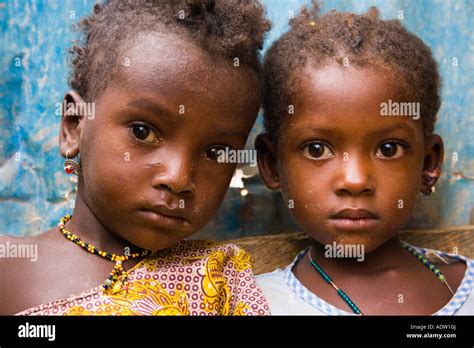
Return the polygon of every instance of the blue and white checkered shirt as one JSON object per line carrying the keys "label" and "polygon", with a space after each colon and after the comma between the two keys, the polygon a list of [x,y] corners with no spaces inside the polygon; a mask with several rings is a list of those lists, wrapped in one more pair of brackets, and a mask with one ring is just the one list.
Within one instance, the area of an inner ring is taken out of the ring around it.
{"label": "blue and white checkered shirt", "polygon": [[[306,288],[295,276],[292,271],[293,267],[302,257],[306,255],[308,248],[298,254],[290,265],[283,270],[279,269],[272,272],[260,275],[256,277],[257,283],[263,291],[269,304],[272,315],[355,315],[354,313],[345,311],[334,306],[319,297]],[[446,305],[432,315],[474,315],[474,260],[459,255],[449,254],[444,252],[411,246],[416,250],[425,255],[428,260],[433,260],[434,253],[447,260],[453,262],[460,259],[466,263],[466,270],[462,281],[454,295]]]}

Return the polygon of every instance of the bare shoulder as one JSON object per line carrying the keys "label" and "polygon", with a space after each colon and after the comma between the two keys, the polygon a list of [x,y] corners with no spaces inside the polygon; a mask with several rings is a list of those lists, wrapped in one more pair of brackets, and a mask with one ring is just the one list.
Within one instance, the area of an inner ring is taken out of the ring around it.
{"label": "bare shoulder", "polygon": [[38,266],[42,263],[41,251],[47,249],[46,245],[52,242],[49,234],[50,230],[40,235],[28,237],[4,236],[0,236],[0,314],[11,314],[15,312],[16,308],[16,300],[21,301],[24,291],[20,291],[25,285],[30,283],[34,276],[39,270]]}
{"label": "bare shoulder", "polygon": [[21,258],[25,258],[30,255],[33,250],[26,250],[28,245],[33,245],[32,237],[21,237],[2,235],[4,236],[0,236],[0,274],[14,266],[19,260],[21,263]]}
{"label": "bare shoulder", "polygon": [[4,266],[10,266],[27,261],[32,262],[38,261],[39,252],[42,246],[44,246],[52,242],[51,234],[51,230],[50,230],[38,235],[25,237],[9,236],[0,236],[0,263]]}
{"label": "bare shoulder", "polygon": [[27,265],[38,262],[41,247],[48,239],[47,235],[48,231],[40,235],[27,237],[5,236],[0,236],[0,273],[2,278],[14,274],[20,278],[22,273],[15,272],[20,269],[21,269]]}

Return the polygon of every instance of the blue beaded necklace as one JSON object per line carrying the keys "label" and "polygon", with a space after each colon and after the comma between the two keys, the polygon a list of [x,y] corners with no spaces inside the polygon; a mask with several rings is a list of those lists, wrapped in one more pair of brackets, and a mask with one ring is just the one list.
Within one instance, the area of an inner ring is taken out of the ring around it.
{"label": "blue beaded necklace", "polygon": [[[364,315],[360,309],[357,306],[343,290],[336,286],[332,279],[322,268],[311,256],[311,252],[309,249],[307,254],[311,264],[313,267],[323,279],[335,289],[337,293],[342,299],[351,309],[355,314],[360,315]],[[404,245],[405,249],[408,251],[424,264],[427,268],[433,272],[441,282],[443,282],[454,297],[454,293],[447,281],[446,278],[439,269],[432,264],[420,253],[409,245]]]}

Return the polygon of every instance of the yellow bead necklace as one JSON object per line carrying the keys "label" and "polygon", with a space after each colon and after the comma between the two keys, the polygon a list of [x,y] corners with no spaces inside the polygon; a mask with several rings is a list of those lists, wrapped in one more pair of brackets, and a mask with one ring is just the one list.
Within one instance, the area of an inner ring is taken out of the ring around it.
{"label": "yellow bead necklace", "polygon": [[128,290],[128,277],[126,272],[123,268],[122,263],[128,260],[147,256],[151,254],[151,250],[144,250],[138,253],[134,253],[130,255],[118,255],[102,251],[90,244],[81,240],[78,236],[72,233],[65,228],[65,224],[70,221],[72,216],[68,214],[60,219],[58,225],[59,229],[65,237],[84,249],[93,254],[95,254],[116,263],[107,280],[104,282],[103,287],[105,291],[114,295],[119,293],[125,295]]}

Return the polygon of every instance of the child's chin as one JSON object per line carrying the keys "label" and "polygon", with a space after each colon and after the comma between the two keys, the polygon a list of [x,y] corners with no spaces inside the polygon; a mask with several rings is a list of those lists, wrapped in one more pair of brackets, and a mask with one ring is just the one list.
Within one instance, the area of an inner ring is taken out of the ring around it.
{"label": "child's chin", "polygon": [[340,233],[332,231],[327,231],[327,233],[308,234],[310,238],[326,247],[333,246],[359,246],[363,247],[365,253],[369,253],[379,247],[384,242],[378,240],[371,235],[366,233]]}
{"label": "child's chin", "polygon": [[150,231],[143,234],[140,238],[136,238],[133,240],[129,240],[132,244],[140,248],[153,251],[157,251],[165,249],[173,246],[180,241],[192,234],[193,233],[177,231],[172,232],[166,231]]}

